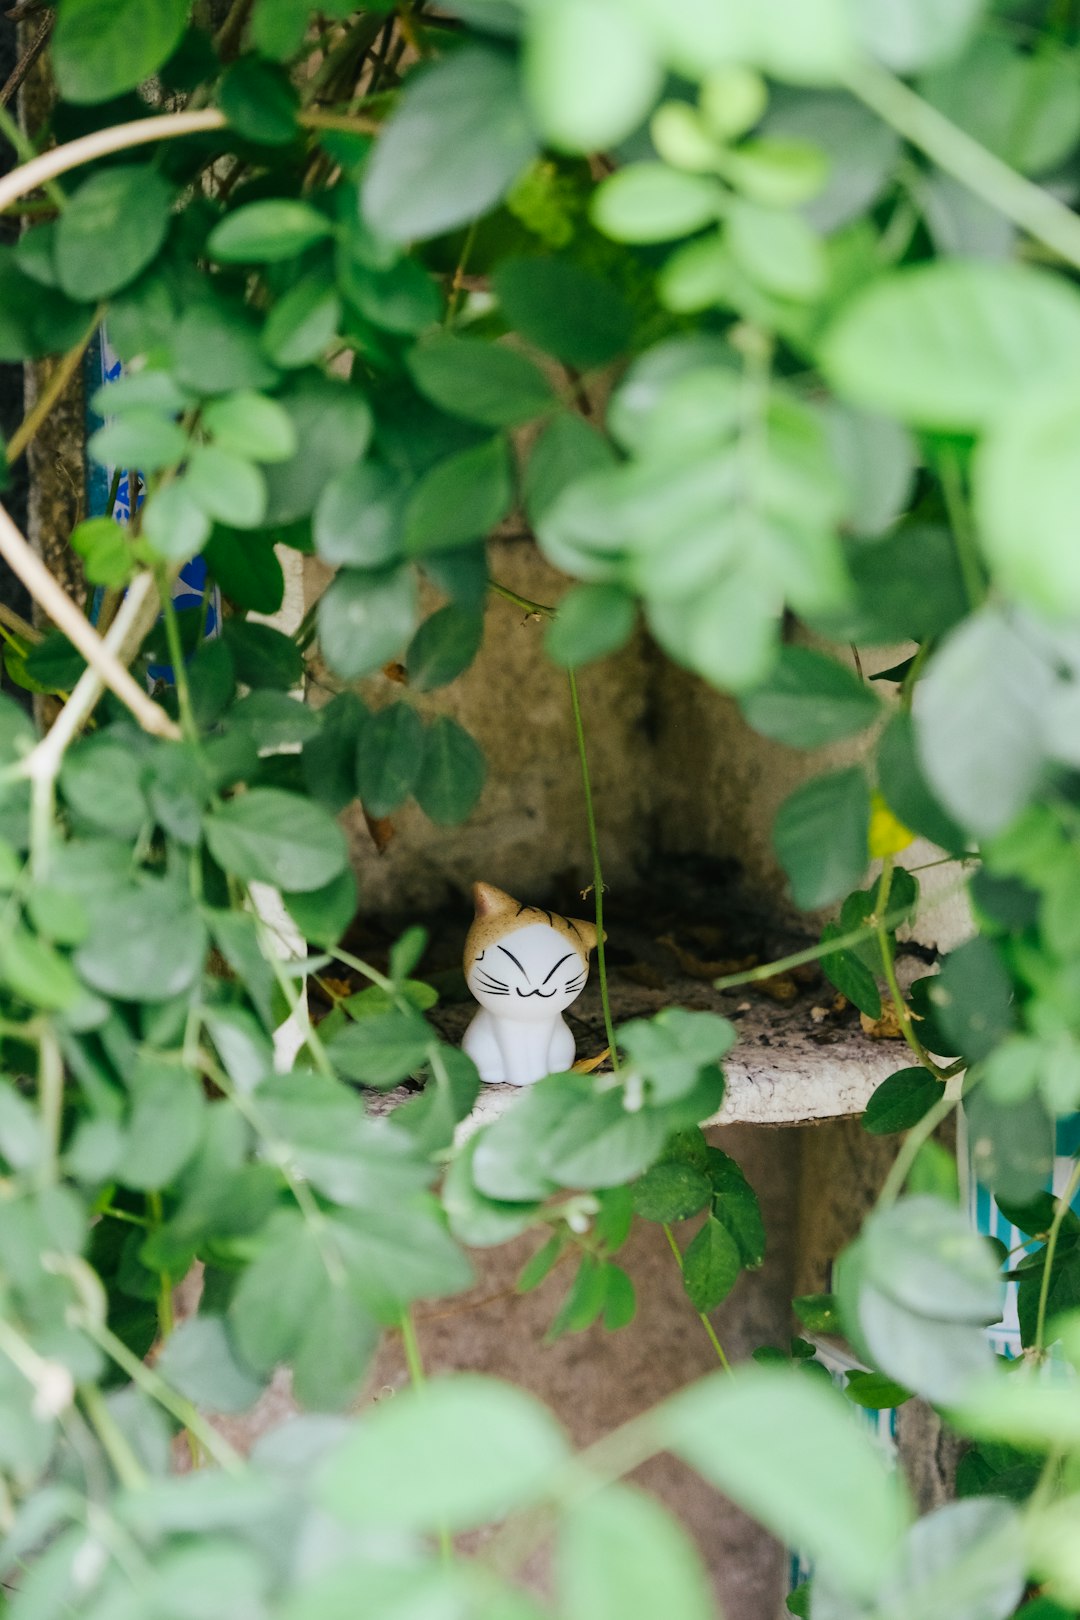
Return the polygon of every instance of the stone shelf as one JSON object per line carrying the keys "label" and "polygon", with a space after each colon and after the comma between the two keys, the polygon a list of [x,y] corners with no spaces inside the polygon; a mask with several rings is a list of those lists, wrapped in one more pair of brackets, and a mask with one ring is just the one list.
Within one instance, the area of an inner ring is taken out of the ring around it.
{"label": "stone shelf", "polygon": [[[851,1008],[838,1017],[830,1011],[835,993],[824,979],[801,990],[795,1000],[781,1004],[748,987],[732,992],[718,992],[709,983],[680,972],[668,972],[664,986],[651,988],[625,981],[616,967],[611,975],[612,1012],[617,1025],[636,1017],[649,1017],[670,1005],[716,1012],[730,1018],[738,1030],[738,1041],[723,1063],[728,1087],[722,1107],[708,1124],[745,1123],[772,1126],[804,1124],[862,1113],[873,1090],[889,1075],[911,1062],[901,1039],[873,1039],[863,1033],[857,1013]],[[598,989],[593,981],[569,1015],[581,1059],[600,1053],[606,1044]],[[518,1093],[516,1087],[485,1085],[464,1131],[467,1135],[501,1114]],[[430,1015],[444,1039],[453,1044],[459,1042],[473,1010],[471,1004],[442,1005]],[[409,1087],[400,1087],[389,1093],[368,1097],[373,1112],[384,1113],[411,1094]],[[927,971],[921,962],[900,963],[903,978],[915,977]]]}

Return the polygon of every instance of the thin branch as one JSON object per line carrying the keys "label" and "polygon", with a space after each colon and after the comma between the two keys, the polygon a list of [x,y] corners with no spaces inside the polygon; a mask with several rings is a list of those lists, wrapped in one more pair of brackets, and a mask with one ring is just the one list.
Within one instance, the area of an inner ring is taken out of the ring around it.
{"label": "thin branch", "polygon": [[0,504],[0,554],[53,622],[66,636],[145,730],[156,736],[175,739],[180,737],[179,728],[159,705],[154,702],[93,628],[14,524],[4,507]]}
{"label": "thin branch", "polygon": [[5,106],[10,103],[27,77],[36,60],[44,49],[51,35],[55,20],[55,12],[48,11],[40,25],[38,31],[0,90],[0,106]]}
{"label": "thin branch", "polygon": [[[65,752],[89,717],[105,689],[105,683],[97,670],[92,666],[84,671],[52,727],[23,763],[25,774],[32,778],[55,775]],[[140,575],[129,588],[104,640],[104,646],[125,666],[134,655],[157,616],[159,605],[153,574],[147,572]]]}
{"label": "thin branch", "polygon": [[64,393],[80,365],[87,348],[98,326],[102,313],[100,309],[95,311],[92,319],[81,338],[57,363],[40,395],[13,434],[7,446],[7,457],[9,465],[14,463],[23,453]]}
{"label": "thin branch", "polygon": [[1080,218],[1047,191],[1020,175],[888,71],[865,60],[847,75],[846,87],[884,121],[975,194],[1075,267],[1080,268]]}
{"label": "thin branch", "polygon": [[[227,118],[217,108],[205,108],[150,117],[103,129],[56,147],[29,160],[0,180],[0,210],[61,175],[101,157],[137,146],[227,128]],[[312,110],[297,113],[297,122],[305,127],[339,129],[370,134],[380,127],[374,120],[358,115],[335,114]]]}

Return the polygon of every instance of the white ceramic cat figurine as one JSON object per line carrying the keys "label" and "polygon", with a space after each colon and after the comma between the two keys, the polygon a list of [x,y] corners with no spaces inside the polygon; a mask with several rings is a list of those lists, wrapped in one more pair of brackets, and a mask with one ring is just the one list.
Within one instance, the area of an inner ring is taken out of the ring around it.
{"label": "white ceramic cat figurine", "polygon": [[474,884],[475,917],[465,943],[464,964],[466,983],[480,1006],[461,1043],[485,1082],[529,1085],[549,1074],[569,1071],[575,1056],[575,1040],[562,1015],[584,988],[589,973],[589,956],[598,936],[591,922],[566,918],[542,909],[521,904],[492,884]]}

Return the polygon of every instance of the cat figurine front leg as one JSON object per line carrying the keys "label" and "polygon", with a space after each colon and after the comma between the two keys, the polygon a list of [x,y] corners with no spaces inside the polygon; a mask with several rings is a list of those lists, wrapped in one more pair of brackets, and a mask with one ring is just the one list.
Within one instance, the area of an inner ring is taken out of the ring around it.
{"label": "cat figurine front leg", "polygon": [[475,917],[466,940],[464,959],[466,983],[480,1006],[461,1043],[485,1082],[529,1085],[549,1074],[568,1070],[575,1059],[575,1040],[562,1015],[582,991],[589,975],[589,956],[598,936],[593,923],[565,918],[542,909],[523,905],[490,884],[474,884]]}

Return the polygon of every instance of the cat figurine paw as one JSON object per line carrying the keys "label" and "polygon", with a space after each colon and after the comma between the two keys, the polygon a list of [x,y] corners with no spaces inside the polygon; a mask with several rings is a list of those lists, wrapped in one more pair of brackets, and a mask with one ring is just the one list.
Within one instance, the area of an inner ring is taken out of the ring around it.
{"label": "cat figurine paw", "polygon": [[552,1073],[566,1072],[572,1066],[576,1050],[573,1036],[562,1015],[583,990],[589,974],[589,957],[598,937],[594,923],[566,918],[546,910],[521,904],[492,884],[474,884],[475,917],[465,943],[464,968],[468,988],[480,1006],[462,1040],[462,1048],[477,1066],[482,1082],[529,1085]]}

